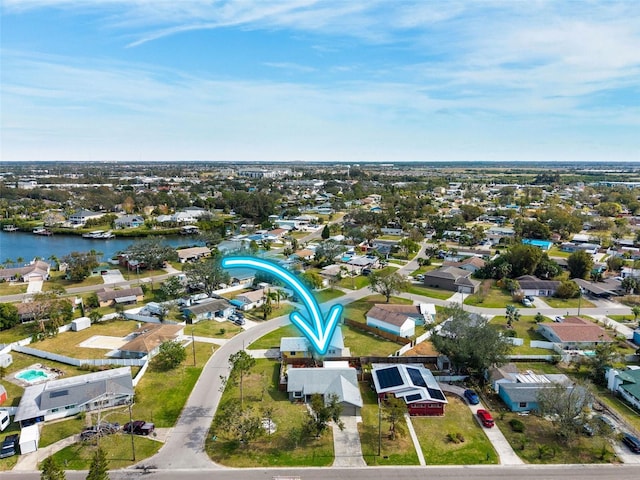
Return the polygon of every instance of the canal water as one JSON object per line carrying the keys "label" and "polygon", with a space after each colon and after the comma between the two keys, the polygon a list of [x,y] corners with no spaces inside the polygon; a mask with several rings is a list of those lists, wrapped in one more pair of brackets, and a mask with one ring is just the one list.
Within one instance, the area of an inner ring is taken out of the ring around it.
{"label": "canal water", "polygon": [[[144,240],[144,238],[116,238],[104,240],[97,240],[85,239],[80,236],[55,234],[51,236],[41,236],[26,232],[5,232],[0,230],[0,263],[4,263],[8,259],[15,261],[18,257],[23,259],[23,263],[27,263],[37,256],[46,260],[53,255],[60,258],[72,252],[88,252],[93,249],[103,253],[102,260],[110,259],[117,253],[125,250],[134,243]],[[197,237],[185,236],[171,236],[162,238],[164,243],[174,247],[198,245],[202,245]]]}

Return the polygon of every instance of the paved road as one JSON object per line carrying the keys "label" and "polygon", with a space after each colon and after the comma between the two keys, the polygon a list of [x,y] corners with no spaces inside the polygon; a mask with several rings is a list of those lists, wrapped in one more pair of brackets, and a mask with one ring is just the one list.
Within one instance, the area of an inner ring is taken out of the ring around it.
{"label": "paved road", "polygon": [[[217,480],[271,480],[281,478],[307,480],[390,480],[422,480],[426,479],[455,480],[466,478],[475,480],[637,480],[640,476],[640,467],[623,465],[524,465],[522,466],[468,466],[422,467],[375,467],[340,469],[336,468],[247,469],[209,470],[191,470],[153,471],[147,475],[141,470],[127,470],[113,471],[109,473],[111,480],[132,480],[136,479],[153,480],[209,480],[213,478]],[[37,480],[41,477],[38,472],[2,472],[2,480]],[[67,472],[67,480],[85,480],[87,472]]]}

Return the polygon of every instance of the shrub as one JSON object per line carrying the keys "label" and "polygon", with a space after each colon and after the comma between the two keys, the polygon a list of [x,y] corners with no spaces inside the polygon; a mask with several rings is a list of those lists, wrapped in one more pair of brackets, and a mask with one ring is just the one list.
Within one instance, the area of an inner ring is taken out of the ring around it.
{"label": "shrub", "polygon": [[454,433],[448,433],[447,435],[447,439],[449,442],[456,443],[456,444],[461,443],[465,441],[464,437],[460,432],[456,432]]}
{"label": "shrub", "polygon": [[518,419],[514,418],[509,421],[510,428],[515,432],[521,433],[525,431],[525,426],[523,422]]}

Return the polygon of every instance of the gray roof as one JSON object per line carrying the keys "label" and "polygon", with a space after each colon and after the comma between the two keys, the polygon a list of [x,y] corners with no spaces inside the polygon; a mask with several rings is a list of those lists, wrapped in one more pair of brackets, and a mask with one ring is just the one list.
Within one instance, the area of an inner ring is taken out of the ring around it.
{"label": "gray roof", "polygon": [[113,300],[117,301],[124,298],[129,299],[126,301],[131,301],[136,300],[136,297],[145,295],[144,294],[141,287],[135,287],[131,288],[117,290],[113,290],[107,289],[97,292],[97,295],[100,301],[103,302]]}
{"label": "gray roof", "polygon": [[423,275],[426,277],[430,277],[448,279],[456,280],[460,278],[465,278],[471,275],[471,272],[452,266],[442,267],[438,269],[427,272]]}
{"label": "gray roof", "polygon": [[108,394],[128,396],[134,394],[130,367],[123,367],[114,369],[67,378],[49,381],[45,383],[26,387],[15,415],[14,422],[38,417],[43,415],[49,410],[72,405],[79,406],[89,403],[97,398]]}
{"label": "gray roof", "polygon": [[516,278],[516,279],[522,289],[545,289],[554,290],[558,288],[561,282],[552,280],[543,280],[531,275],[526,275]]}
{"label": "gray roof", "polygon": [[282,337],[280,341],[280,351],[285,352],[305,352],[310,350],[310,344],[308,340],[304,337]]}
{"label": "gray roof", "polygon": [[203,313],[220,311],[231,307],[228,301],[223,299],[212,299],[209,301],[203,302],[189,307],[184,310],[188,311],[195,315],[198,315]]}
{"label": "gray roof", "polygon": [[320,394],[322,395],[335,394],[339,397],[339,402],[344,402],[361,407],[363,404],[358,385],[357,374],[355,368],[290,368],[287,372],[288,377],[287,392],[303,392],[304,395]]}

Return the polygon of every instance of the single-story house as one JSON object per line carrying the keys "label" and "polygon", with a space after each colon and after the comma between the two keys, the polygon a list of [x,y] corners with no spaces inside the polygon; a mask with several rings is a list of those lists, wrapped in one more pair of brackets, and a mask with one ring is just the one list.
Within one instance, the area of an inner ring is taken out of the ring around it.
{"label": "single-story house", "polygon": [[579,251],[585,251],[593,255],[599,252],[600,246],[599,244],[587,243],[580,243],[566,242],[561,244],[560,250],[564,252],[573,253]]}
{"label": "single-story house", "polygon": [[23,427],[39,422],[68,417],[83,411],[91,411],[131,403],[134,393],[130,366],[113,369],[66,378],[53,380],[26,387],[23,393],[14,418]]}
{"label": "single-story house", "polygon": [[526,296],[547,296],[549,297],[554,295],[561,282],[552,280],[543,280],[531,275],[524,275],[515,279],[519,282],[521,292]]}
{"label": "single-story house", "polygon": [[531,239],[522,239],[521,243],[525,245],[531,245],[539,248],[544,251],[549,251],[553,245],[553,242],[549,240]]}
{"label": "single-story house", "polygon": [[472,272],[456,267],[450,266],[446,266],[425,273],[423,282],[425,286],[444,289],[452,292],[471,293],[475,293],[481,282],[470,278]]}
{"label": "single-story house", "polygon": [[377,257],[372,255],[362,256],[357,256],[355,255],[350,257],[346,262],[349,272],[354,272],[361,273],[365,269],[370,269],[379,267],[379,261]]}
{"label": "single-story house", "polygon": [[230,278],[230,284],[233,286],[242,285],[247,288],[251,286],[255,279],[256,271],[251,269],[241,268],[234,268],[228,270]]}
{"label": "single-story house", "polygon": [[31,280],[42,280],[44,281],[49,279],[50,269],[50,264],[41,260],[34,260],[28,265],[20,267],[0,269],[0,280],[10,281],[15,280],[24,282],[28,282]]}
{"label": "single-story house", "polygon": [[204,257],[209,257],[211,254],[211,249],[205,246],[206,247],[195,247],[180,249],[176,250],[180,262],[185,263],[189,261],[194,261]]}
{"label": "single-story house", "polygon": [[234,306],[229,303],[226,299],[209,299],[184,308],[183,313],[187,319],[191,318],[192,323],[196,323],[202,320],[210,320],[215,319],[219,321],[224,321],[234,312]]}
{"label": "single-story house", "polygon": [[[309,341],[304,337],[282,337],[280,344],[280,353],[283,358],[288,358],[292,357],[301,358],[312,358],[314,353]],[[332,358],[347,357],[351,356],[349,348],[345,346],[342,331],[339,325],[335,330],[332,336],[326,353],[323,358]]]}
{"label": "single-story house", "polygon": [[538,410],[538,395],[541,390],[557,384],[563,384],[570,388],[574,385],[567,376],[563,374],[536,374],[531,371],[519,372],[517,367],[513,362],[500,367],[496,367],[490,370],[489,375],[489,380],[494,390],[500,397],[511,411],[518,412]]}
{"label": "single-story house", "polygon": [[75,308],[72,301],[67,298],[53,300],[35,301],[15,304],[18,311],[19,318],[22,323],[39,319],[48,319],[54,305],[57,310],[57,313],[65,314],[69,308],[72,312]]}
{"label": "single-story house", "polygon": [[358,416],[363,403],[359,388],[356,368],[348,367],[348,362],[339,362],[324,362],[323,368],[293,368],[289,366],[286,373],[287,385],[287,390],[290,400],[308,402],[314,394],[322,395],[326,403],[329,395],[337,395],[339,403],[342,407],[342,415]]}
{"label": "single-story house", "polygon": [[607,385],[610,391],[616,392],[625,400],[640,412],[640,368],[636,366],[623,370],[609,369],[606,375],[607,381]]}
{"label": "single-story house", "polygon": [[539,324],[538,328],[538,332],[551,342],[560,344],[565,349],[573,349],[592,348],[601,343],[611,343],[614,341],[603,328],[587,320],[575,316],[564,318],[563,322],[543,323]]}
{"label": "single-story house", "polygon": [[625,292],[621,282],[610,277],[599,282],[594,282],[576,278],[577,279],[573,279],[583,291],[595,297],[603,298],[607,298],[614,296],[624,295]]}
{"label": "single-story house", "polygon": [[146,356],[150,358],[158,353],[160,345],[165,342],[178,339],[184,332],[184,326],[172,324],[146,324],[127,336],[128,342],[118,348],[120,358],[142,358]]}
{"label": "single-story house", "polygon": [[266,299],[267,291],[261,288],[261,289],[250,291],[248,291],[236,296],[233,302],[239,302],[236,304],[241,310],[246,311],[256,308],[258,308],[263,305]]}
{"label": "single-story house", "polygon": [[409,415],[430,416],[440,416],[445,414],[445,406],[448,402],[441,389],[430,370],[421,365],[415,365],[399,364],[395,365],[381,364],[372,364],[372,376],[376,393],[380,399],[384,399],[389,395],[393,395],[397,398],[401,398],[407,403]]}
{"label": "single-story house", "polygon": [[415,327],[417,322],[424,324],[424,316],[420,311],[418,306],[410,305],[376,304],[366,313],[366,324],[384,331],[403,337],[410,337],[415,335]]}
{"label": "single-story house", "polygon": [[293,253],[293,256],[302,260],[310,260],[314,258],[315,253],[313,250],[307,249],[300,249]]}
{"label": "single-story house", "polygon": [[141,287],[130,288],[117,290],[106,288],[96,292],[99,301],[100,307],[112,306],[118,304],[133,304],[143,300],[144,294]]}
{"label": "single-story house", "polygon": [[515,235],[515,231],[513,228],[507,227],[491,226],[485,233],[486,238],[490,241],[492,245],[496,245],[503,239],[512,239]]}
{"label": "single-story house", "polygon": [[136,228],[144,225],[144,218],[139,215],[124,215],[117,218],[114,222],[115,229],[132,228]]}

